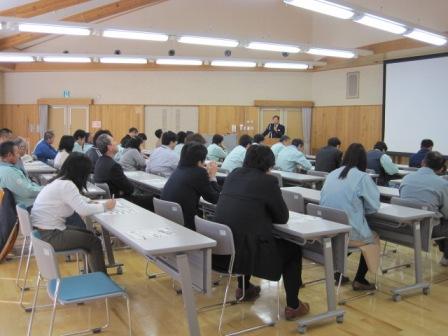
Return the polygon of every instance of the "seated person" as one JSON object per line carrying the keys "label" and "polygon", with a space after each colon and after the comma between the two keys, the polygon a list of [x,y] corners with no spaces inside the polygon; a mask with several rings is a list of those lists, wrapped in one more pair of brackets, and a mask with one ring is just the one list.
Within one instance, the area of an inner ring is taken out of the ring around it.
{"label": "seated person", "polygon": [[81,194],[83,189],[86,188],[87,180],[91,170],[91,161],[81,153],[71,153],[67,159],[60,172],[57,179],[44,187],[37,197],[31,212],[31,224],[39,231],[41,239],[52,245],[56,251],[60,251],[72,249],[84,249],[88,254],[88,258],[89,268],[91,272],[103,272],[107,274],[102,247],[101,241],[93,232],[76,227],[66,225],[66,219],[74,214],[75,211],[82,216],[87,216],[111,210],[115,207],[116,201],[111,199],[103,203],[89,203]]}
{"label": "seated person", "polygon": [[163,133],[162,129],[157,129],[154,134],[157,139],[155,146],[155,148],[157,148],[161,146],[161,138]]}
{"label": "seated person", "polygon": [[409,163],[409,167],[415,167],[420,168],[422,162],[424,158],[428,152],[432,151],[434,144],[432,140],[430,139],[423,139],[421,142],[421,147],[419,151],[415,154],[410,157]]}
{"label": "seated person", "polygon": [[253,144],[256,145],[264,145],[264,143],[265,137],[261,134],[255,134],[253,140]]}
{"label": "seated person", "polygon": [[54,160],[55,157],[57,153],[56,149],[52,147],[52,143],[53,144],[55,139],[55,135],[53,131],[49,130],[44,133],[44,137],[43,138],[37,145],[33,154],[37,157],[37,159],[45,163],[49,160]]}
{"label": "seated person", "polygon": [[93,141],[93,146],[86,152],[86,156],[91,160],[92,164],[92,174],[95,167],[96,163],[98,159],[102,155],[100,151],[98,149],[96,143],[97,140],[100,135],[105,134],[112,136],[111,132],[108,130],[99,130],[94,134]]}
{"label": "seated person", "polygon": [[304,142],[300,139],[293,139],[290,145],[284,149],[280,152],[276,161],[276,167],[282,171],[291,172],[297,172],[297,167],[299,164],[301,169],[308,170],[312,168],[312,164],[307,160],[303,152]]}
{"label": "seated person", "polygon": [[137,128],[133,127],[132,127],[128,130],[128,134],[127,134],[121,139],[119,147],[119,151],[121,151],[122,147],[124,148],[124,146],[129,139],[137,137],[139,133]]}
{"label": "seated person", "polygon": [[42,187],[33,182],[28,178],[25,175],[22,170],[18,169],[15,165],[19,158],[19,149],[12,141],[7,141],[0,144],[0,188],[6,188],[10,190],[14,197],[16,204],[28,209],[32,206],[35,199],[41,190]]}
{"label": "seated person", "polygon": [[336,169],[340,167],[342,159],[342,151],[340,151],[341,141],[337,137],[333,137],[328,139],[326,146],[320,149],[316,155],[315,169],[316,171],[331,172]]}
{"label": "seated person", "polygon": [[196,142],[205,145],[206,143],[206,141],[204,137],[199,133],[194,133],[190,131],[191,132],[187,134],[185,140],[185,144],[189,143],[190,142]]}
{"label": "seated person", "polygon": [[251,146],[252,139],[249,135],[245,134],[240,137],[239,141],[239,145],[234,148],[226,157],[223,162],[221,168],[227,170],[231,172],[235,169],[243,166],[244,158],[245,158],[247,149]]}
{"label": "seated person", "polygon": [[94,171],[94,180],[98,183],[106,183],[108,184],[111,195],[117,198],[122,197],[148,210],[153,211],[152,195],[138,194],[134,193],[134,186],[128,179],[124,173],[122,167],[113,158],[117,151],[117,145],[114,139],[109,134],[103,134],[98,137],[96,144],[101,154],[101,156],[96,163]]}
{"label": "seated person", "polygon": [[138,137],[136,137],[128,140],[126,144],[126,148],[124,150],[120,158],[119,163],[122,167],[124,171],[133,171],[144,170],[146,165],[146,161],[141,153],[142,139]]}
{"label": "seated person", "polygon": [[176,135],[173,131],[168,131],[162,134],[162,145],[154,150],[146,164],[146,172],[160,175],[169,176],[177,167],[179,161],[179,157],[174,151],[176,144]]}
{"label": "seated person", "polygon": [[93,134],[88,132],[86,132],[86,140],[83,147],[83,153],[87,153],[87,152],[93,145]]}
{"label": "seated person", "polygon": [[227,155],[227,152],[223,144],[223,140],[224,140],[223,136],[219,134],[215,134],[212,139],[212,144],[209,145],[207,149],[207,159],[210,160],[218,162],[223,161]]}
{"label": "seated person", "polygon": [[199,200],[201,196],[207,201],[214,204],[218,201],[220,189],[215,176],[217,171],[217,166],[215,162],[210,162],[207,167],[204,162],[206,157],[207,151],[206,147],[200,143],[190,142],[183,147],[178,167],[171,175],[164,188],[160,199],[178,203],[182,208],[185,226],[190,229],[195,230],[194,218],[198,213],[198,208]]}
{"label": "seated person", "polygon": [[177,133],[177,143],[174,149],[174,152],[180,157],[182,149],[185,143],[186,133],[183,131],[181,131]]}
{"label": "seated person", "polygon": [[286,135],[284,135],[280,137],[279,142],[276,143],[271,146],[271,149],[274,154],[276,161],[280,152],[288,146],[290,145],[290,137]]}
{"label": "seated person", "polygon": [[6,128],[2,128],[1,130],[0,128],[0,144],[6,141],[10,141],[13,140],[13,133],[10,129]]}
{"label": "seated person", "polygon": [[15,166],[23,172],[26,177],[30,177],[29,176],[26,170],[25,171],[24,163],[28,162],[32,162],[33,160],[32,156],[27,154],[28,149],[28,145],[25,139],[21,137],[17,137],[13,142],[18,147],[19,153],[19,157],[15,165]]}
{"label": "seated person", "polygon": [[[286,301],[285,316],[288,320],[297,318],[309,313],[309,305],[299,300],[298,296],[301,285],[302,256],[300,246],[290,242],[275,237],[273,233],[273,224],[286,224],[289,218],[289,211],[284,201],[276,178],[268,173],[274,165],[275,161],[274,156],[269,147],[257,145],[249,148],[245,157],[243,167],[234,170],[227,178],[217,204],[215,222],[229,226],[233,234],[236,252],[233,269],[234,273],[244,275],[246,294],[244,300],[252,300],[258,297],[260,290],[260,286],[255,286],[250,283],[250,277],[254,276],[272,281],[279,281],[282,275],[286,294]],[[227,270],[229,265],[229,256],[223,256],[213,255],[212,263],[214,269]],[[236,294],[237,299],[242,299],[243,278],[239,276]]]}
{"label": "seated person", "polygon": [[382,141],[378,141],[375,145],[373,150],[370,150],[367,154],[367,168],[375,171],[379,176],[377,180],[377,184],[381,186],[389,186],[389,181],[396,178],[400,178],[398,174],[399,170],[397,166],[393,162],[391,158],[386,154],[387,149],[387,145]]}
{"label": "seated person", "polygon": [[65,135],[63,136],[62,136],[59,143],[58,152],[54,160],[54,168],[58,169],[62,169],[61,168],[66,159],[69,155],[74,149],[75,139],[73,136]]}
{"label": "seated person", "polygon": [[83,130],[79,129],[75,131],[75,132],[73,135],[75,142],[73,150],[75,152],[85,153],[84,148],[85,143],[87,139],[87,135],[89,134]]}
{"label": "seated person", "polygon": [[[441,223],[433,227],[432,238],[448,237],[448,181],[437,175],[437,174],[445,169],[446,165],[446,161],[440,152],[432,151],[427,153],[422,162],[422,167],[416,171],[404,177],[400,186],[400,198],[407,200],[421,203],[427,205],[429,210],[438,213],[442,216]],[[448,238],[436,240],[440,250],[443,254],[440,263],[443,266],[448,266]]]}
{"label": "seated person", "polygon": [[362,251],[358,268],[355,278],[352,284],[353,290],[375,290],[375,285],[369,283],[365,277],[368,271],[376,273],[379,266],[380,246],[378,235],[370,230],[365,215],[374,213],[380,208],[380,194],[378,188],[369,174],[366,173],[367,161],[367,156],[364,147],[360,144],[354,143],[349,146],[343,158],[342,166],[332,172],[327,176],[322,189],[320,205],[345,211],[348,217],[351,228],[349,246],[354,247],[359,247]]}

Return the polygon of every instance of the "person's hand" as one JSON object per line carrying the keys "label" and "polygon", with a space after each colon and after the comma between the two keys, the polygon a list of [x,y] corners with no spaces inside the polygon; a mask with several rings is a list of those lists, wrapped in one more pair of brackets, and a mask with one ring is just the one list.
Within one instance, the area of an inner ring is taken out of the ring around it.
{"label": "person's hand", "polygon": [[114,199],[110,199],[105,202],[105,206],[107,210],[111,210],[115,208],[116,204],[116,200]]}
{"label": "person's hand", "polygon": [[215,161],[210,161],[207,166],[207,171],[210,178],[214,178],[215,177],[218,170],[218,167]]}

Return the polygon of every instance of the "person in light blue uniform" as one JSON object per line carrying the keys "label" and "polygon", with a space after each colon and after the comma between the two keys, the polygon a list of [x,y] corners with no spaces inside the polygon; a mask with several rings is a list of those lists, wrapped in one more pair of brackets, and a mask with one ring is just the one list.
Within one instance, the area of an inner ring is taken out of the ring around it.
{"label": "person in light blue uniform", "polygon": [[185,144],[186,132],[182,131],[181,131],[177,133],[177,143],[175,147],[174,146],[174,151],[179,157],[180,159],[181,152],[184,145]]}
{"label": "person in light blue uniform", "polygon": [[276,162],[276,167],[282,171],[291,172],[296,172],[298,164],[303,170],[308,170],[312,168],[312,164],[307,160],[303,152],[302,153],[304,144],[301,139],[293,139],[290,145],[283,149],[278,155]]}
{"label": "person in light blue uniform", "polygon": [[223,140],[224,140],[223,136],[219,134],[215,134],[212,139],[212,144],[208,146],[207,151],[207,159],[210,160],[214,161],[219,162],[223,161],[226,157],[227,156],[227,152],[223,144]]}
{"label": "person in light blue uniform", "polygon": [[73,136],[75,140],[74,146],[72,152],[76,152],[85,153],[84,149],[84,145],[86,141],[87,137],[87,133],[83,130],[79,129],[74,132]]}
{"label": "person in light blue uniform", "polygon": [[364,148],[361,144],[355,143],[350,145],[345,154],[341,167],[333,171],[327,176],[321,192],[321,198],[320,205],[345,211],[349,219],[349,223],[352,228],[350,235],[350,239],[349,246],[358,247],[362,250],[358,271],[352,284],[353,290],[375,290],[375,285],[368,282],[365,277],[369,269],[375,274],[379,265],[379,253],[380,249],[378,236],[370,230],[365,215],[374,213],[380,208],[380,192],[370,176],[366,173],[367,161],[367,156]]}
{"label": "person in light blue uniform", "polygon": [[253,139],[249,135],[245,134],[240,137],[239,141],[239,145],[234,148],[226,157],[221,167],[221,168],[229,171],[230,174],[234,169],[242,167],[246,153],[247,148],[249,148],[252,143]]}
{"label": "person in light blue uniform", "polygon": [[280,138],[279,142],[276,143],[271,146],[271,149],[274,154],[276,160],[277,160],[279,153],[288,146],[290,145],[290,137],[286,136],[288,135],[284,135]]}
{"label": "person in light blue uniform", "polygon": [[[428,206],[428,210],[433,211],[441,215],[441,224],[434,226],[432,233],[432,238],[448,237],[448,181],[438,175],[445,170],[446,161],[440,152],[430,151],[426,155],[421,163],[422,167],[416,171],[404,177],[400,187],[400,198],[407,200],[424,204]],[[446,267],[448,266],[448,238],[435,240],[443,254],[439,264]]]}

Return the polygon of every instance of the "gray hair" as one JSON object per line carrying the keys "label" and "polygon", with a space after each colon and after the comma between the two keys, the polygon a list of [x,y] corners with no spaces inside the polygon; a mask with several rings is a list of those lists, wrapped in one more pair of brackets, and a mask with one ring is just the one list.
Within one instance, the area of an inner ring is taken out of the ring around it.
{"label": "gray hair", "polygon": [[112,143],[112,138],[110,135],[106,134],[103,134],[99,136],[96,141],[96,146],[100,152],[104,155],[107,151],[108,149],[108,145],[111,145]]}
{"label": "gray hair", "polygon": [[27,146],[27,143],[25,139],[21,137],[17,137],[17,138],[13,140],[14,144],[18,147]]}
{"label": "gray hair", "polygon": [[47,130],[44,134],[44,140],[46,141],[52,139],[55,135],[54,131],[50,130]]}

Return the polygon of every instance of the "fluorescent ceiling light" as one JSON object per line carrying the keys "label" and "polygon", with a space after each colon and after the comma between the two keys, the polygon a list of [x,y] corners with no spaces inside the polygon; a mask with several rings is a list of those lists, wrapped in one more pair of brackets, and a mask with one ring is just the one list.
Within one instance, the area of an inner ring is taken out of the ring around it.
{"label": "fluorescent ceiling light", "polygon": [[139,31],[131,31],[121,30],[107,29],[102,32],[102,36],[111,38],[130,39],[136,40],[159,41],[164,42],[168,40],[169,36],[165,34],[147,32]]}
{"label": "fluorescent ceiling light", "polygon": [[178,42],[182,43],[191,44],[195,44],[212,46],[225,47],[234,47],[238,46],[239,42],[235,40],[228,39],[212,38],[207,37],[187,36],[181,36],[178,40]]}
{"label": "fluorescent ceiling light", "polygon": [[351,51],[341,50],[326,49],[320,48],[310,48],[307,52],[308,54],[324,56],[332,57],[347,58],[353,58],[355,57],[355,53]]}
{"label": "fluorescent ceiling light", "polygon": [[335,17],[342,19],[351,19],[354,15],[354,11],[350,8],[333,3],[328,1],[322,0],[284,0],[285,3],[298,7],[316,12],[327,15]]}
{"label": "fluorescent ceiling light", "polygon": [[20,55],[4,54],[0,54],[0,62],[9,62],[13,63],[26,62],[34,62],[34,58],[32,56]]}
{"label": "fluorescent ceiling light", "polygon": [[24,32],[42,33],[53,34],[72,35],[76,35],[87,36],[91,34],[91,30],[88,28],[69,26],[56,25],[42,24],[26,23],[22,23],[18,25],[19,31]]}
{"label": "fluorescent ceiling light", "polygon": [[298,63],[278,62],[268,62],[264,64],[265,69],[266,68],[281,69],[288,69],[305,70],[309,68],[309,65],[305,63]]}
{"label": "fluorescent ceiling light", "polygon": [[64,63],[89,63],[91,62],[91,58],[87,57],[75,56],[44,56],[43,59],[44,62]]}
{"label": "fluorescent ceiling light", "polygon": [[250,42],[246,48],[251,49],[259,50],[272,51],[279,52],[298,53],[300,50],[300,48],[296,46],[290,45],[286,45],[270,43],[258,42]]}
{"label": "fluorescent ceiling light", "polygon": [[256,62],[248,61],[236,61],[218,60],[214,60],[211,62],[211,66],[230,67],[256,67]]}
{"label": "fluorescent ceiling light", "polygon": [[361,18],[354,20],[354,21],[370,27],[371,27],[385,31],[396,34],[403,34],[407,29],[405,26],[399,23],[369,14],[364,14]]}
{"label": "fluorescent ceiling light", "polygon": [[167,58],[163,59],[158,59],[156,60],[156,64],[161,65],[183,65],[194,66],[198,66],[203,64],[202,60],[192,59],[178,59]]}
{"label": "fluorescent ceiling light", "polygon": [[438,46],[441,46],[447,43],[447,37],[422,30],[418,29],[414,29],[409,33],[405,34],[405,36],[420,41]]}
{"label": "fluorescent ceiling light", "polygon": [[100,63],[111,64],[147,64],[147,59],[145,58],[139,58],[121,57],[101,57],[100,59]]}

